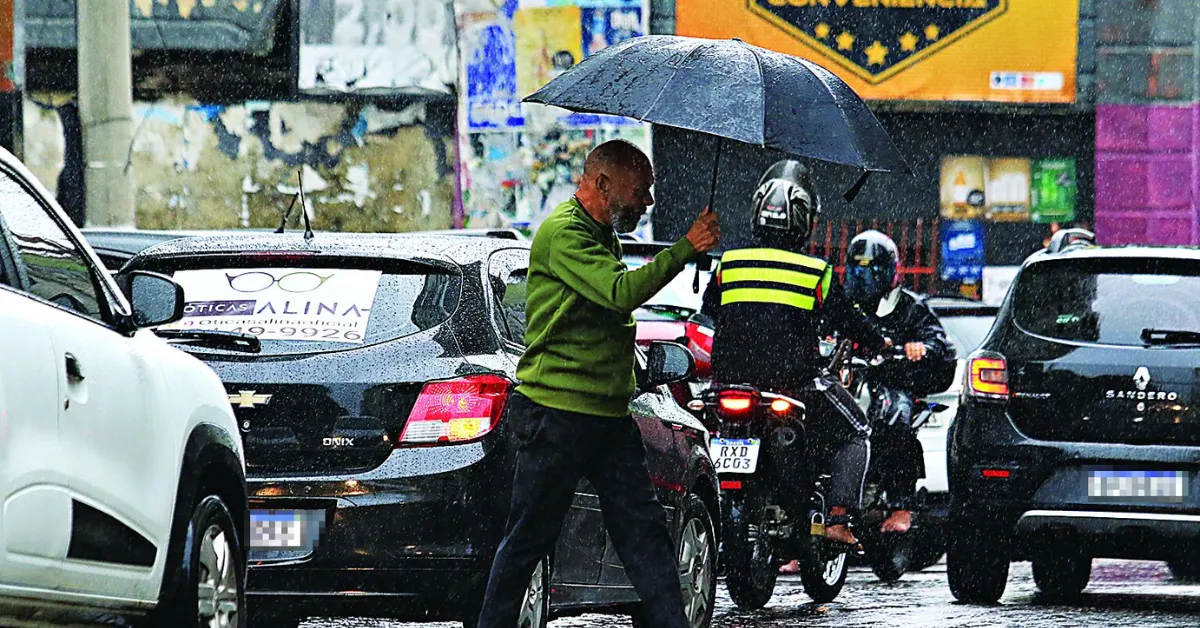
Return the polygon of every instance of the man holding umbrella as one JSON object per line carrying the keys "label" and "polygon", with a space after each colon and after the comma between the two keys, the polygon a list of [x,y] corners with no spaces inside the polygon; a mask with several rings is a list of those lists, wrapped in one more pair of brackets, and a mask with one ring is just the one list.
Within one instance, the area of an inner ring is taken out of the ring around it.
{"label": "man holding umbrella", "polygon": [[629,272],[621,261],[621,247],[617,233],[632,231],[654,200],[650,190],[654,179],[650,160],[633,144],[616,139],[600,145],[589,154],[576,195],[558,207],[539,228],[531,247],[527,305],[526,350],[517,369],[520,383],[510,403],[509,421],[518,447],[508,524],[491,570],[478,624],[479,628],[511,628],[516,624],[523,595],[536,565],[552,552],[579,478],[587,476],[599,494],[605,523],[628,575],[640,597],[648,625],[666,628],[687,627],[673,545],[664,511],[657,500],[647,468],[641,435],[627,408],[634,392],[635,325],[631,313],[673,279],[693,258],[716,247],[720,234],[715,214],[707,208],[682,239],[641,268]]}

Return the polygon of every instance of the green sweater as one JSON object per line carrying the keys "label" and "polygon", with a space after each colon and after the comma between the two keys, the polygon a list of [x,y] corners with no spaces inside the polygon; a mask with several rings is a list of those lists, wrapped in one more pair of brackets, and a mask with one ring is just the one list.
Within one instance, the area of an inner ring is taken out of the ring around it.
{"label": "green sweater", "polygon": [[627,417],[636,383],[634,368],[636,327],[631,313],[668,284],[697,253],[686,238],[658,254],[652,262],[630,272],[622,261],[622,249],[615,230],[594,220],[574,198],[558,206],[539,228],[532,243],[528,275],[525,337],[527,348],[518,366],[518,391],[536,403],[551,408],[605,417]]}

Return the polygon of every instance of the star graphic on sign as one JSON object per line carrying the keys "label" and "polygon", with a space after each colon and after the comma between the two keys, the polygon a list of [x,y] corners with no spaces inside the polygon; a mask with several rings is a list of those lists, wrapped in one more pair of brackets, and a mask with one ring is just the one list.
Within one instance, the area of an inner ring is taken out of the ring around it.
{"label": "star graphic on sign", "polygon": [[868,65],[884,65],[886,61],[886,57],[889,51],[889,49],[883,46],[880,41],[875,41],[872,45],[865,50],[868,58]]}
{"label": "star graphic on sign", "polygon": [[915,51],[919,40],[917,36],[910,32],[906,32],[899,40],[901,46],[901,50],[907,52]]}
{"label": "star graphic on sign", "polygon": [[844,32],[836,38],[839,50],[843,50],[844,51],[852,49],[855,40],[854,36],[847,32]]}
{"label": "star graphic on sign", "polygon": [[926,38],[931,41],[938,39],[940,35],[940,30],[938,26],[934,24],[929,24],[931,25],[927,26],[924,32]]}
{"label": "star graphic on sign", "polygon": [[831,31],[831,27],[827,24],[822,22],[818,24],[815,28],[815,35],[820,39],[825,39],[829,37]]}

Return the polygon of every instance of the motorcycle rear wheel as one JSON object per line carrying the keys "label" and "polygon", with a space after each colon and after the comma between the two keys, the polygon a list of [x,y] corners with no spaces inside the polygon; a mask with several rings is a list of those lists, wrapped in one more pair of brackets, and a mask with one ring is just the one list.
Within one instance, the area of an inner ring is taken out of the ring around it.
{"label": "motorcycle rear wheel", "polygon": [[762,608],[772,597],[778,574],[778,564],[772,544],[765,533],[764,524],[769,496],[751,493],[731,499],[725,555],[726,583],[732,601],[740,608],[750,610]]}

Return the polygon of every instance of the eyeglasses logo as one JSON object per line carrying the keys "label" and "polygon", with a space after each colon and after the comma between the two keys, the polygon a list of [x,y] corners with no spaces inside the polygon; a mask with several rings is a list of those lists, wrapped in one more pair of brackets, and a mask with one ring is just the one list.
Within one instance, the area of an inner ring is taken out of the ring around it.
{"label": "eyeglasses logo", "polygon": [[301,293],[310,292],[319,288],[334,275],[322,276],[309,271],[293,271],[278,277],[270,273],[262,271],[249,271],[234,275],[226,273],[226,277],[231,289],[245,293],[261,292],[275,285],[282,291],[292,293]]}

